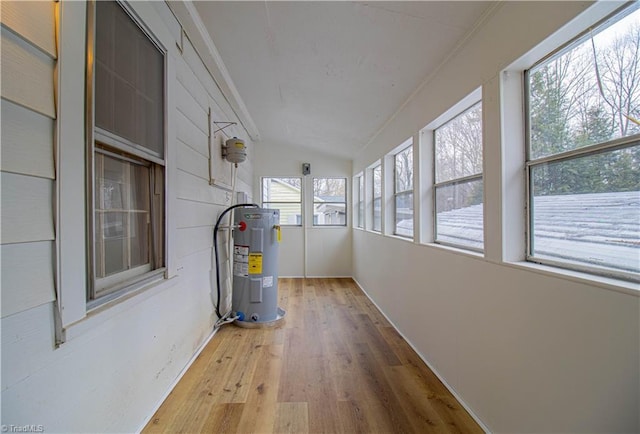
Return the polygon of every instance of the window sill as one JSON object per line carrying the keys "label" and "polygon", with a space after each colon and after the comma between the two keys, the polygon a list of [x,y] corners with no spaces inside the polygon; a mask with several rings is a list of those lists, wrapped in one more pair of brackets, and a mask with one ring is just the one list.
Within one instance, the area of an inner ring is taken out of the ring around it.
{"label": "window sill", "polygon": [[588,273],[565,269],[547,265],[524,261],[519,261],[515,262],[503,262],[504,265],[521,270],[525,270],[544,275],[567,280],[583,284],[595,286],[612,291],[618,292],[629,295],[640,297],[640,285],[634,282],[626,281],[609,277],[594,275]]}
{"label": "window sill", "polygon": [[128,293],[116,299],[110,301],[88,311],[86,316],[80,320],[70,325],[66,329],[66,337],[65,342],[75,339],[125,311],[146,300],[176,285],[180,280],[179,275],[171,278],[152,282],[134,291]]}

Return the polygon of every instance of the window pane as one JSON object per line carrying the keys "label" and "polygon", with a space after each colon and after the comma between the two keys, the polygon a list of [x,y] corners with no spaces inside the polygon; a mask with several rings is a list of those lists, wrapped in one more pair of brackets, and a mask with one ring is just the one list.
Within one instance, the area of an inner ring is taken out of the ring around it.
{"label": "window pane", "polygon": [[395,192],[400,192],[414,189],[413,188],[413,149],[410,147],[395,155]]}
{"label": "window pane", "polygon": [[395,208],[396,212],[395,217],[395,234],[408,237],[413,237],[413,193],[396,195],[395,200]]}
{"label": "window pane", "polygon": [[96,126],[149,150],[162,159],[164,153],[163,124],[164,102],[164,56],[116,2],[99,0],[96,4],[95,99],[95,122]]}
{"label": "window pane", "polygon": [[533,166],[531,172],[532,255],[539,258],[567,261],[588,266],[599,266],[621,271],[640,273],[640,144],[632,147],[578,158]]}
{"label": "window pane", "polygon": [[478,103],[441,127],[435,130],[435,157],[436,183],[474,175],[482,173],[483,154],[482,149],[482,104]]}
{"label": "window pane", "polygon": [[316,203],[314,206],[314,225],[318,226],[325,225],[346,225],[345,203]]}
{"label": "window pane", "polygon": [[313,224],[317,226],[326,225],[346,225],[346,178],[314,178],[314,214]]}
{"label": "window pane", "polygon": [[381,198],[378,197],[373,200],[373,223],[372,230],[380,232],[381,230]]}
{"label": "window pane", "polygon": [[150,263],[150,238],[151,234],[150,213],[150,173],[148,167],[99,153],[96,154],[95,237],[96,277],[101,278]]}
{"label": "window pane", "polygon": [[358,212],[359,210],[358,217],[358,222],[357,224],[359,228],[363,228],[364,226],[364,201],[360,201],[358,207]]}
{"label": "window pane", "polygon": [[373,178],[373,197],[380,197],[382,194],[382,181],[381,166],[377,166],[372,170]]}
{"label": "window pane", "polygon": [[344,202],[345,200],[346,182],[346,178],[314,178],[314,201],[321,200],[325,201]]}
{"label": "window pane", "polygon": [[449,243],[460,246],[483,249],[483,182],[481,178],[468,181],[450,184],[436,188],[436,241]]}
{"label": "window pane", "polygon": [[301,178],[262,178],[262,203],[265,208],[280,209],[280,224],[285,225],[302,225],[302,211]]}
{"label": "window pane", "polygon": [[586,146],[640,133],[640,88],[637,84],[640,79],[640,64],[637,59],[640,48],[640,10],[636,10],[607,28],[594,31],[593,42],[590,37],[564,53],[549,60],[531,70],[529,76],[530,159],[535,159]]}

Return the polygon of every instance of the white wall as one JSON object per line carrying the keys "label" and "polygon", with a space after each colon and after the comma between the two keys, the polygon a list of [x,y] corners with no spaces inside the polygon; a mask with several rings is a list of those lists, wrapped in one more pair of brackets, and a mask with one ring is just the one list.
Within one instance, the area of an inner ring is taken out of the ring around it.
{"label": "white wall", "polygon": [[[55,8],[62,8],[61,40],[84,38],[84,4],[80,2],[2,2],[2,322],[2,425],[41,425],[46,432],[133,432],[141,428],[195,353],[212,333],[215,316],[212,300],[216,298],[211,263],[213,225],[221,210],[230,204],[230,191],[209,184],[211,176],[218,185],[230,185],[230,168],[218,160],[220,133],[209,142],[208,112],[212,111],[212,120],[238,121],[186,36],[164,2],[131,2],[136,12],[167,49],[168,210],[167,214],[168,268],[175,271],[170,279],[107,307],[88,312],[66,329],[66,342],[55,348],[54,310],[56,262],[71,262],[70,270],[83,277],[84,267],[66,255],[56,261],[56,245],[72,237],[83,238],[83,232],[54,234],[56,190],[70,185],[67,173],[54,163],[54,125],[68,129],[81,125],[74,133],[83,137],[84,116],[74,119],[71,113],[56,113],[54,68],[63,82],[69,69],[59,68],[58,63],[71,68],[75,64],[84,70],[84,47],[76,54],[55,50]],[[250,192],[253,187],[252,156],[239,168],[238,189]],[[241,126],[226,129],[227,134],[244,138],[253,146]],[[83,95],[85,85],[80,79],[67,90],[72,94]],[[80,140],[78,152],[82,156],[84,144]],[[68,92],[58,97],[66,101]],[[208,168],[211,154],[213,171]]]}
{"label": "white wall", "polygon": [[254,188],[254,198],[258,203],[261,197],[260,186],[262,177],[302,177],[302,163],[311,163],[311,174],[303,178],[303,194],[305,199],[306,215],[311,216],[313,211],[313,177],[345,177],[347,181],[347,218],[348,222],[346,227],[313,227],[311,218],[305,220],[304,227],[283,226],[279,262],[279,276],[334,277],[351,276],[352,247],[351,234],[351,178],[352,170],[351,161],[326,155],[313,151],[264,142],[255,145]]}
{"label": "white wall", "polygon": [[[405,138],[414,135],[473,90],[483,85],[485,157],[485,254],[480,256],[434,245],[404,242],[391,237],[355,229],[353,237],[353,274],[361,286],[473,413],[493,432],[640,432],[640,295],[631,284],[618,284],[568,273],[562,274],[516,262],[523,257],[523,172],[512,157],[523,153],[512,148],[522,146],[520,87],[516,87],[516,104],[503,108],[498,103],[512,99],[513,79],[518,80],[522,70],[597,20],[596,8],[613,10],[615,3],[593,4],[586,2],[504,2],[396,115],[386,128],[359,154],[354,163],[354,175],[384,155]],[[546,39],[559,28],[561,35]],[[422,191],[423,198],[429,199],[430,192]],[[500,72],[509,69],[509,77]],[[509,116],[517,122],[506,122]]]}

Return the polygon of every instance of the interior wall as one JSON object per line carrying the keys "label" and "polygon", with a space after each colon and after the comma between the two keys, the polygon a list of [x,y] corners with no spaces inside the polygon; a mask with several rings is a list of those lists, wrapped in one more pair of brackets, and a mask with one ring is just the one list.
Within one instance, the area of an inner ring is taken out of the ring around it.
{"label": "interior wall", "polygon": [[[491,432],[639,432],[640,395],[640,295],[627,285],[618,292],[615,285],[564,273],[555,273],[522,264],[504,262],[507,246],[521,244],[522,230],[509,232],[505,226],[515,214],[504,211],[514,204],[505,201],[502,170],[510,163],[504,147],[522,141],[507,134],[523,134],[518,128],[500,129],[504,112],[519,112],[520,107],[500,107],[506,68],[517,75],[525,68],[600,18],[622,3],[560,2],[504,2],[420,89],[354,161],[354,175],[382,157],[404,138],[414,135],[473,90],[482,86],[487,109],[484,128],[485,148],[485,253],[484,257],[431,244],[410,243],[359,229],[353,229],[353,274],[359,284],[442,379]],[[524,212],[519,205],[516,214]]]}
{"label": "interior wall", "polygon": [[314,227],[310,218],[304,220],[303,226],[283,226],[279,262],[279,276],[284,277],[340,277],[352,275],[351,208],[351,183],[352,165],[350,160],[327,155],[306,149],[265,142],[260,142],[255,146],[254,185],[254,198],[258,203],[261,198],[261,177],[302,177],[302,163],[311,163],[311,174],[303,177],[303,190],[305,213],[310,217],[313,212],[313,177],[343,177],[347,179],[347,227]]}
{"label": "interior wall", "polygon": [[[67,176],[54,163],[54,127],[80,125],[78,132],[83,137],[84,116],[74,120],[54,109],[55,61],[68,65],[78,64],[84,70],[84,47],[78,53],[56,52],[55,16],[63,17],[59,35],[84,39],[85,2],[2,2],[2,322],[2,406],[1,423],[3,427],[41,426],[44,432],[135,432],[141,429],[199,348],[212,336],[214,321],[215,273],[212,269],[212,230],[219,213],[231,203],[230,163],[220,162],[219,136],[210,137],[209,112],[214,120],[238,121],[233,112],[165,2],[129,2],[138,16],[168,50],[167,57],[167,198],[168,268],[176,270],[170,279],[129,296],[110,306],[96,309],[66,329],[66,342],[56,349],[54,309],[57,243],[66,236],[83,237],[82,230],[68,235],[55,233],[54,208],[56,187],[69,188]],[[253,190],[252,156],[238,169],[238,190]],[[252,146],[242,126],[228,128],[225,133],[243,138]],[[86,86],[80,79],[69,91],[82,97]],[[58,78],[65,78],[68,69],[58,69]],[[85,144],[80,141],[78,152],[83,156]],[[83,266],[76,263],[76,272],[82,276]]]}

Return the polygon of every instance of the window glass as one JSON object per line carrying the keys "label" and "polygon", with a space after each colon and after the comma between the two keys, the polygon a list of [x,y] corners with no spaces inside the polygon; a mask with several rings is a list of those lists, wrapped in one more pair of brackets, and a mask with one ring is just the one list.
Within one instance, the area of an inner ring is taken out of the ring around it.
{"label": "window glass", "polygon": [[346,178],[314,178],[313,182],[314,186],[314,226],[333,225],[346,226]]}
{"label": "window glass", "polygon": [[482,175],[483,155],[482,130],[482,106],[481,101],[465,111],[434,131],[435,173],[435,241],[475,250],[482,250],[484,245],[483,228],[483,179]]}
{"label": "window glass", "polygon": [[297,177],[273,177],[262,179],[262,203],[265,208],[280,209],[280,225],[302,225],[302,207],[301,178]]}
{"label": "window glass", "polygon": [[640,12],[636,3],[584,36],[574,41],[527,72],[528,100],[528,177],[529,243],[528,256],[529,260],[595,273],[640,280],[640,119],[640,66],[638,60],[640,49]]}
{"label": "window glass", "polygon": [[372,230],[380,232],[381,230],[381,216],[382,198],[381,200],[382,192],[382,173],[381,164],[372,169],[372,177],[373,181],[372,183],[373,193],[372,214],[373,218],[372,223]]}
{"label": "window glass", "polygon": [[357,227],[362,228],[364,227],[364,204],[365,206],[364,197],[364,179],[362,175],[356,177],[358,185],[358,209],[357,207],[358,212]]}
{"label": "window glass", "polygon": [[407,237],[413,237],[413,149],[411,146],[394,155],[394,170],[395,174],[394,181],[394,211],[395,217],[394,234]]}

